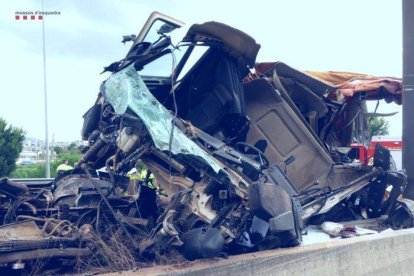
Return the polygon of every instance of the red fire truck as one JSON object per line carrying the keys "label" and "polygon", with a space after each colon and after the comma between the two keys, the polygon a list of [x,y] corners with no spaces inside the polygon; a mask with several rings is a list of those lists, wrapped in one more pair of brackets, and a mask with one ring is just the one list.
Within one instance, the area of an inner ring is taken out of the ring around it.
{"label": "red fire truck", "polygon": [[395,163],[397,170],[402,170],[402,149],[403,145],[401,137],[393,136],[373,136],[370,144],[368,148],[360,144],[350,144],[353,152],[353,156],[357,159],[364,164],[372,164],[373,157],[376,144],[380,144],[390,150],[391,155]]}

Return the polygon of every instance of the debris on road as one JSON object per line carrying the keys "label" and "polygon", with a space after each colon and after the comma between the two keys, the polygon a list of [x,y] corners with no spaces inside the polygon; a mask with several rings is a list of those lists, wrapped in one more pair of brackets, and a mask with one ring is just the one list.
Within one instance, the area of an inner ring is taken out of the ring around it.
{"label": "debris on road", "polygon": [[321,228],[323,231],[332,237],[336,237],[339,236],[344,229],[344,225],[343,225],[339,223],[330,222],[326,221],[327,222],[322,223]]}

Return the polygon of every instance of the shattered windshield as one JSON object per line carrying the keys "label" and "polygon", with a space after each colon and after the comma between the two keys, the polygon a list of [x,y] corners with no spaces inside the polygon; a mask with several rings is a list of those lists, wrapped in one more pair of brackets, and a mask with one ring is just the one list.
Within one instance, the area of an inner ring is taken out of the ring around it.
{"label": "shattered windshield", "polygon": [[154,142],[155,146],[161,150],[166,151],[170,149],[170,136],[172,135],[172,139],[171,150],[173,154],[188,154],[200,157],[209,164],[212,169],[217,173],[221,169],[212,158],[177,128],[172,128],[172,123],[173,117],[167,109],[158,102],[148,89],[133,65],[131,65],[126,68],[112,75],[105,83],[105,96],[108,101],[113,107],[115,111],[118,115],[124,114],[129,107],[142,119],[148,130]]}

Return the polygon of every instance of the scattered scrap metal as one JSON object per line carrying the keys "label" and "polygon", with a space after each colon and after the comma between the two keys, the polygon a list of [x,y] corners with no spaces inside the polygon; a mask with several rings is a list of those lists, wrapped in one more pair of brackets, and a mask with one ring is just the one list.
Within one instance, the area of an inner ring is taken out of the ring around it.
{"label": "scattered scrap metal", "polygon": [[[138,36],[124,37],[124,41],[133,40],[133,45],[125,58],[105,68],[113,74],[101,85],[96,103],[85,113],[81,135],[89,144],[76,167],[48,183],[19,183],[3,178],[0,183],[1,217],[0,238],[0,264],[7,268],[21,269],[35,266],[41,259],[46,267],[51,263],[44,260],[59,260],[59,272],[76,267],[80,272],[90,268],[131,269],[139,262],[159,259],[164,254],[180,254],[189,260],[299,245],[306,225],[319,225],[327,221],[335,222],[366,219],[388,216],[388,223],[393,227],[412,227],[413,204],[407,200],[398,200],[407,183],[405,173],[392,169],[389,150],[377,145],[373,166],[362,165],[348,155],[350,142],[368,143],[366,100],[383,100],[401,103],[401,79],[371,77],[334,72],[322,73],[298,71],[281,62],[256,64],[256,56],[260,47],[253,38],[234,28],[215,22],[193,25],[179,45],[172,45],[170,36],[182,23],[154,12]],[[174,68],[171,75],[148,74],[152,65],[171,68],[171,56]],[[138,165],[145,165],[147,171],[141,179],[129,175]],[[193,54],[201,49],[205,53],[194,62]]]}

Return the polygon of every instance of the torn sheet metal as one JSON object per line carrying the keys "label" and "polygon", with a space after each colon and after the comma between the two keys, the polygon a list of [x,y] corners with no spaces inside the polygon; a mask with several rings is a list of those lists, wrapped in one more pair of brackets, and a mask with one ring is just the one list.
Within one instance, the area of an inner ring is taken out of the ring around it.
{"label": "torn sheet metal", "polygon": [[40,240],[44,238],[44,233],[39,229],[34,221],[21,221],[19,222],[13,223],[0,226],[0,243],[3,242],[17,240]]}
{"label": "torn sheet metal", "polygon": [[318,93],[321,97],[321,93],[336,94],[336,100],[342,100],[345,98],[353,97],[355,94],[365,92],[367,100],[376,100],[383,99],[387,102],[394,102],[400,105],[402,104],[402,79],[393,77],[379,77],[370,75],[347,72],[333,71],[322,72],[312,71],[300,71],[290,67],[280,62],[264,62],[255,64],[255,73],[250,75],[247,79],[253,79],[261,75],[266,75],[269,71],[275,69],[282,76],[295,79],[300,83],[310,88],[313,92]]}
{"label": "torn sheet metal", "polygon": [[331,71],[325,72],[305,71],[305,73],[337,88],[336,93],[346,97],[351,97],[355,94],[365,92],[366,94],[367,100],[373,100],[384,99],[388,102],[394,102],[400,105],[402,104],[402,82],[401,78],[387,77],[379,77],[363,74],[344,72]]}
{"label": "torn sheet metal", "polygon": [[221,169],[211,157],[191,140],[180,130],[176,127],[172,127],[173,116],[166,108],[162,106],[150,92],[140,76],[132,64],[124,69],[112,75],[105,83],[105,96],[108,101],[114,108],[116,114],[121,115],[125,113],[128,107],[132,109],[142,120],[147,128],[153,140],[156,147],[163,151],[170,151],[170,138],[172,134],[171,152],[174,154],[179,154],[194,155],[200,157],[209,164],[212,169],[217,173]]}

